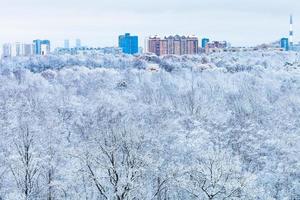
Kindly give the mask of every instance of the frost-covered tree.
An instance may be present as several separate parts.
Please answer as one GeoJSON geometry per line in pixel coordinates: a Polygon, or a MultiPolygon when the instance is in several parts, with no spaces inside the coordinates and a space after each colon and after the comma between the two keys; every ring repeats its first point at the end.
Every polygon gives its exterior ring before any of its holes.
{"type": "Polygon", "coordinates": [[[300,87],[299,54],[292,52],[258,52],[219,53],[208,55],[158,57],[150,54],[135,56],[116,54],[70,55],[4,59],[0,61],[0,199],[6,200],[25,199],[29,200],[42,199],[54,200],[59,199],[77,200],[120,199],[128,200],[139,199],[150,200],[191,199],[299,199],[300,169],[299,163],[300,139],[300,87]]]}
{"type": "Polygon", "coordinates": [[[190,167],[190,168],[184,175],[187,182],[183,189],[187,190],[194,197],[198,199],[206,199],[210,200],[217,199],[250,199],[246,193],[245,195],[245,189],[244,189],[249,181],[254,181],[250,175],[246,175],[242,170],[239,162],[233,158],[221,152],[215,151],[211,153],[208,151],[208,155],[204,155],[204,156],[197,159],[195,166],[190,167]]]}

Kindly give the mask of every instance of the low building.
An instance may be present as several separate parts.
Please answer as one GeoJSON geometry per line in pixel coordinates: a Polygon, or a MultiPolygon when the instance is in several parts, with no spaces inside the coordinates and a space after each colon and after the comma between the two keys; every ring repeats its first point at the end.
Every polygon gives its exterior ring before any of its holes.
{"type": "Polygon", "coordinates": [[[209,53],[220,52],[224,51],[227,47],[228,49],[228,42],[226,41],[214,41],[206,43],[204,50],[205,53],[209,53]]]}
{"type": "Polygon", "coordinates": [[[97,48],[91,47],[83,47],[79,48],[56,48],[54,52],[55,53],[61,55],[67,54],[74,55],[83,55],[100,54],[120,54],[122,53],[122,49],[114,47],[106,47],[102,48],[98,47],[97,48]]]}

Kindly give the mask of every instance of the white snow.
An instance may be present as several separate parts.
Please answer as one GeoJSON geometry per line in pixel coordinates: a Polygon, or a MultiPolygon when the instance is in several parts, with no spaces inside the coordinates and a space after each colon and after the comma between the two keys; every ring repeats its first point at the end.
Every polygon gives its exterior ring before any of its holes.
{"type": "Polygon", "coordinates": [[[278,52],[259,52],[225,53],[195,56],[174,56],[158,57],[151,55],[142,55],[137,57],[122,55],[101,54],[87,57],[83,56],[55,56],[24,58],[16,58],[0,61],[0,199],[73,199],[98,199],[202,199],[300,199],[300,55],[296,53],[278,52]]]}

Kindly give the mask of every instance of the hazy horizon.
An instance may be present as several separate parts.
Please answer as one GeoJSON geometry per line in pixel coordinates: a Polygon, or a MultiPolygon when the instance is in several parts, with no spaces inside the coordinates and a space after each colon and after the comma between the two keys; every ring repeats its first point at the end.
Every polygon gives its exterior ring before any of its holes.
{"type": "Polygon", "coordinates": [[[88,0],[84,1],[74,0],[65,0],[62,2],[58,0],[47,1],[29,0],[25,1],[21,0],[10,0],[12,1],[2,3],[0,15],[0,25],[2,29],[0,36],[0,43],[13,42],[29,42],[36,38],[45,39],[50,39],[54,47],[63,45],[64,39],[70,39],[71,45],[75,43],[75,38],[80,38],[83,45],[98,46],[116,46],[118,35],[128,32],[139,36],[140,46],[144,46],[144,37],[151,35],[170,35],[174,34],[187,35],[195,35],[200,38],[204,37],[208,37],[214,40],[226,40],[235,46],[245,45],[246,46],[279,40],[281,37],[288,36],[289,26],[289,14],[294,13],[294,23],[295,41],[300,41],[300,17],[296,15],[300,8],[300,2],[295,0],[291,0],[284,2],[267,0],[262,2],[257,0],[245,0],[237,2],[233,0],[214,0],[206,1],[187,0],[183,2],[178,0],[166,0],[162,2],[157,0],[141,2],[137,0],[116,0],[112,1],[106,0],[88,0]]]}

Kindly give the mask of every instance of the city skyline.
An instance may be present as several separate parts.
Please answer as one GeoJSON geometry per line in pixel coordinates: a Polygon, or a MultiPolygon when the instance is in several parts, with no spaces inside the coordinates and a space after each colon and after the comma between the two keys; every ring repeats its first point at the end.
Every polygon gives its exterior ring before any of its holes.
{"type": "Polygon", "coordinates": [[[294,13],[294,23],[295,41],[298,41],[300,37],[300,25],[297,14],[300,7],[300,2],[293,0],[282,2],[276,2],[268,0],[263,2],[256,0],[246,0],[239,2],[231,0],[219,1],[221,0],[203,1],[188,0],[184,2],[178,0],[159,2],[158,0],[141,2],[136,0],[116,0],[113,2],[106,0],[97,1],[95,0],[88,0],[83,2],[66,0],[62,2],[57,0],[47,1],[27,0],[29,1],[14,0],[2,3],[0,15],[0,25],[2,29],[0,36],[0,43],[15,42],[19,41],[29,42],[36,38],[46,38],[53,41],[53,47],[62,46],[65,39],[74,40],[79,37],[87,46],[117,46],[118,42],[116,39],[120,33],[129,32],[139,36],[141,39],[139,46],[143,46],[142,40],[149,35],[171,35],[175,34],[184,35],[194,35],[200,38],[205,37],[231,41],[232,45],[238,46],[242,44],[246,46],[255,45],[276,40],[281,36],[288,35],[288,18],[290,13],[294,13]]]}

